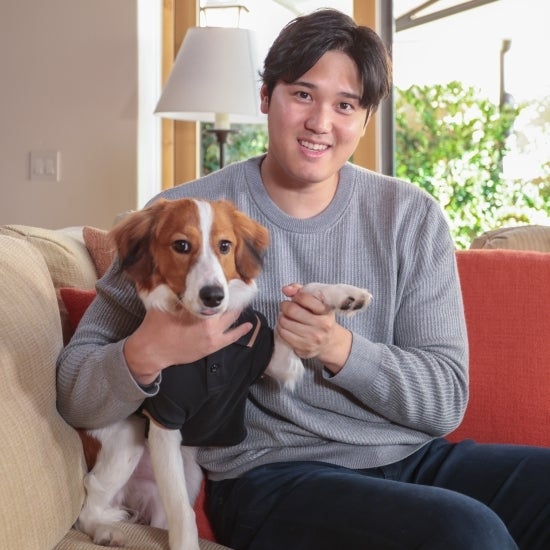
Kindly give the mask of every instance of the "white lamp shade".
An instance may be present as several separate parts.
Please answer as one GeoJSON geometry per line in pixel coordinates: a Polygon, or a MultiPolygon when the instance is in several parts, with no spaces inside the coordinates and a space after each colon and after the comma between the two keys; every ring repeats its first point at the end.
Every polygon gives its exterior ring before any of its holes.
{"type": "Polygon", "coordinates": [[[259,95],[260,84],[259,70],[260,66],[253,31],[239,28],[193,27],[188,30],[178,53],[172,70],[155,110],[155,114],[165,118],[209,122],[216,122],[216,127],[229,127],[229,121],[239,123],[262,123],[264,119],[261,113],[259,95]]]}

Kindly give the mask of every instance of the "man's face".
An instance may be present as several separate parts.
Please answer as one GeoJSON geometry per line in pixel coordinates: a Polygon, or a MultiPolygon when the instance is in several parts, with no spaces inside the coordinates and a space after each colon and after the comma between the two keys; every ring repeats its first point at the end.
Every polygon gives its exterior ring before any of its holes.
{"type": "Polygon", "coordinates": [[[314,66],[294,83],[288,84],[281,81],[275,86],[271,99],[267,99],[265,86],[262,90],[262,112],[268,114],[269,146],[265,166],[271,176],[277,178],[285,186],[304,186],[321,183],[334,183],[337,179],[339,170],[353,153],[365,131],[366,109],[359,105],[362,92],[361,81],[355,63],[343,52],[331,51],[324,54],[314,66]]]}

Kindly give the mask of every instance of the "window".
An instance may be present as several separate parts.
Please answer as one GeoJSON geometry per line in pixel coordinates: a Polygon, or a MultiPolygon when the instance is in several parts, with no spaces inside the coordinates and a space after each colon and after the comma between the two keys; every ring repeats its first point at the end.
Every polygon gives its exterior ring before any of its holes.
{"type": "MultiPolygon", "coordinates": [[[[550,73],[532,65],[550,49],[550,40],[545,28],[550,9],[546,0],[506,0],[478,1],[478,7],[403,29],[404,14],[422,3],[417,0],[394,0],[394,16],[397,22],[393,42],[396,96],[396,168],[398,175],[408,178],[434,194],[446,210],[458,245],[467,246],[475,234],[504,225],[532,223],[550,223],[550,143],[546,137],[550,129],[550,73]],[[440,164],[437,168],[406,161],[420,155],[419,150],[407,150],[407,139],[411,139],[415,125],[423,124],[426,136],[431,123],[433,133],[442,134],[430,144],[431,151],[447,146],[448,158],[432,158],[440,164]],[[442,142],[445,130],[453,129],[461,147],[469,140],[462,131],[482,121],[490,109],[491,113],[482,127],[471,132],[472,142],[466,151],[442,142]],[[510,112],[512,125],[507,135],[499,137],[498,133],[506,129],[510,112]],[[421,109],[432,109],[424,118],[420,114],[421,109]],[[462,105],[462,111],[457,111],[452,102],[462,105]],[[502,155],[495,155],[495,148],[501,148],[502,155]],[[424,105],[415,102],[425,97],[424,105]],[[438,116],[442,125],[436,126],[438,116]]],[[[435,2],[422,14],[432,18],[435,11],[455,6],[460,2],[435,2]]]]}

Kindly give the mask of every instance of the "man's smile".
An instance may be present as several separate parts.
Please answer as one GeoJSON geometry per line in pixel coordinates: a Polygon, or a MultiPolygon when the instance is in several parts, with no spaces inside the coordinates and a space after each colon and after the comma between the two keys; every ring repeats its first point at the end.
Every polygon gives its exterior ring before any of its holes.
{"type": "Polygon", "coordinates": [[[315,151],[324,151],[328,149],[330,145],[315,143],[303,140],[299,140],[300,145],[308,149],[315,151]]]}

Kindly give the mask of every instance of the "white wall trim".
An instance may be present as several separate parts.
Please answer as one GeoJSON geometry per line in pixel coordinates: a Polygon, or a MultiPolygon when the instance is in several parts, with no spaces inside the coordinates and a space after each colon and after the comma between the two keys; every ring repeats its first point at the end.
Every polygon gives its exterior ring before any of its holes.
{"type": "Polygon", "coordinates": [[[137,0],[138,14],[138,142],[137,147],[138,151],[137,168],[138,178],[137,207],[141,208],[162,189],[161,176],[162,171],[161,158],[161,121],[153,112],[161,92],[162,26],[162,0],[137,0]]]}

